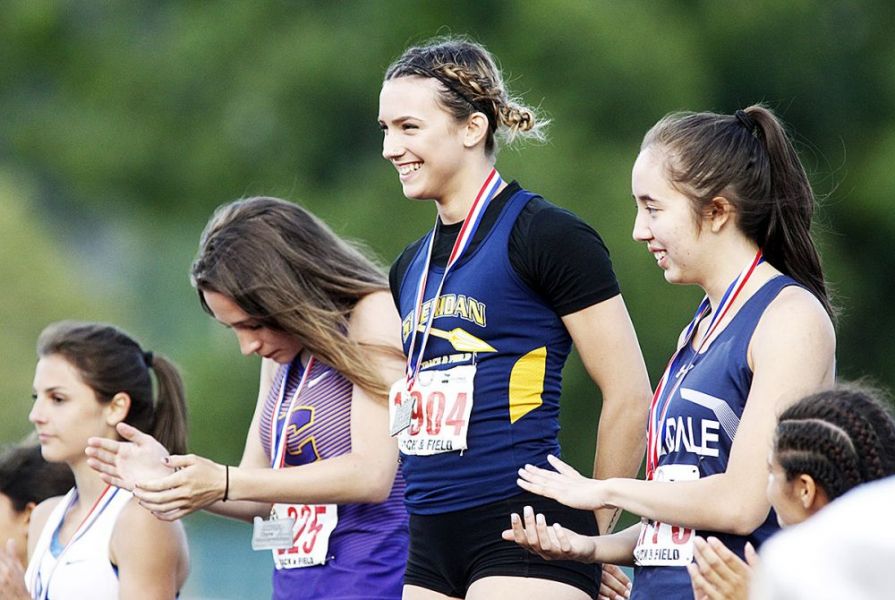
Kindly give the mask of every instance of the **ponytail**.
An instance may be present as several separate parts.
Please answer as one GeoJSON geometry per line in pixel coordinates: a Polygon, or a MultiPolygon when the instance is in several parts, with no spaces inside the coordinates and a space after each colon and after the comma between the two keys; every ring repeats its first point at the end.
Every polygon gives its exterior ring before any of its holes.
{"type": "Polygon", "coordinates": [[[186,413],[184,388],[176,367],[166,357],[143,351],[136,341],[120,329],[107,324],[64,321],[49,325],[39,336],[37,347],[39,357],[59,355],[76,369],[85,383],[93,390],[98,402],[106,405],[117,393],[126,393],[130,399],[130,407],[124,421],[142,431],[149,432],[173,454],[186,453],[186,413]],[[158,387],[157,400],[153,401],[151,369],[155,371],[158,387]]]}
{"type": "Polygon", "coordinates": [[[760,105],[753,105],[732,115],[687,112],[666,115],[646,135],[640,149],[656,144],[667,152],[666,166],[671,183],[691,199],[695,215],[702,215],[714,197],[723,196],[735,207],[737,227],[761,249],[767,261],[808,289],[821,303],[831,318],[835,318],[835,310],[829,298],[819,255],[810,232],[815,200],[808,178],[795,150],[781,123],[771,111],[760,105]]]}
{"type": "Polygon", "coordinates": [[[154,353],[150,366],[156,375],[157,391],[155,403],[154,418],[150,434],[173,454],[185,454],[187,450],[187,422],[184,386],[178,371],[174,364],[163,356],[154,353]]]}
{"type": "Polygon", "coordinates": [[[768,212],[766,225],[760,233],[763,238],[760,245],[767,260],[782,272],[801,283],[817,297],[832,318],[836,314],[829,299],[819,254],[810,233],[810,228],[815,205],[815,198],[806,173],[791,142],[779,120],[767,109],[758,104],[744,110],[757,124],[761,132],[758,136],[764,141],[770,165],[770,208],[768,212]]]}

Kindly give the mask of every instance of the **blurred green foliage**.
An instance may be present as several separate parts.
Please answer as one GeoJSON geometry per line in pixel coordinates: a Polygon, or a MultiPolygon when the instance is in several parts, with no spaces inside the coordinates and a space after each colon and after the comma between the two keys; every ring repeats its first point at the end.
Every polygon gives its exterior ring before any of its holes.
{"type": "MultiPolygon", "coordinates": [[[[123,325],[153,350],[171,355],[183,368],[190,398],[192,449],[222,461],[237,462],[255,398],[258,361],[241,357],[233,339],[201,311],[186,276],[202,227],[216,205],[245,195],[275,195],[302,202],[346,236],[362,239],[386,263],[432,224],[433,207],[404,200],[393,169],[382,160],[376,119],[379,87],[384,69],[407,45],[437,34],[470,34],[497,54],[514,90],[553,118],[550,144],[503,151],[498,162],[501,172],[586,218],[606,239],[654,381],[699,297],[698,289],[669,288],[643,248],[631,241],[630,171],[642,134],[665,112],[687,109],[729,112],[759,100],[773,107],[791,126],[822,201],[817,234],[842,313],[839,325],[839,368],[842,376],[870,375],[891,387],[895,381],[889,362],[895,318],[885,299],[895,262],[887,258],[888,236],[895,231],[895,114],[895,5],[886,2],[770,0],[742,3],[706,1],[613,2],[572,0],[386,1],[122,2],[8,0],[0,23],[0,290],[0,439],[15,439],[30,430],[26,418],[36,336],[47,322],[62,318],[101,319],[123,325]]],[[[574,357],[566,372],[563,441],[573,463],[586,470],[591,459],[599,396],[574,357]]]]}

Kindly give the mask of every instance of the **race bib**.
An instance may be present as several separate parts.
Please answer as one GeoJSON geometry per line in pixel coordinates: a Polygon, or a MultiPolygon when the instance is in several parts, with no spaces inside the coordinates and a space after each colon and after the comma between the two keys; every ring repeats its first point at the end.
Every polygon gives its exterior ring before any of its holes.
{"type": "Polygon", "coordinates": [[[271,521],[286,519],[292,520],[292,541],[290,547],[271,550],[276,570],[307,567],[324,564],[327,558],[330,537],[338,522],[337,504],[314,505],[274,504],[271,510],[271,521]]]}
{"type": "MultiPolygon", "coordinates": [[[[635,561],[638,566],[686,566],[693,561],[693,538],[696,531],[692,529],[660,522],[643,519],[641,525],[641,531],[634,553],[635,561]]],[[[657,467],[654,481],[690,481],[699,479],[699,471],[695,465],[665,465],[657,467]]]]}
{"type": "Polygon", "coordinates": [[[391,387],[389,407],[392,430],[399,430],[398,437],[399,449],[406,455],[431,455],[440,453],[466,450],[469,421],[473,404],[473,382],[476,370],[475,365],[465,365],[446,370],[420,372],[409,391],[403,378],[391,387]],[[409,423],[401,429],[403,415],[409,415],[409,423]]]}

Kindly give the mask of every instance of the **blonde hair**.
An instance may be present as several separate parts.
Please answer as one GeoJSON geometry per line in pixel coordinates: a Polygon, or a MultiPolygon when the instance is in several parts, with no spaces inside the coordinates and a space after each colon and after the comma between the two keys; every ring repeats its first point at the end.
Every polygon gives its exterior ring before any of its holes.
{"type": "Polygon", "coordinates": [[[492,54],[480,44],[463,38],[446,37],[433,39],[422,45],[409,48],[387,68],[385,75],[386,81],[402,77],[415,76],[437,79],[444,87],[438,97],[440,103],[458,120],[464,120],[476,112],[484,113],[490,124],[485,147],[486,153],[492,157],[497,151],[497,138],[508,145],[519,139],[545,141],[545,129],[549,121],[538,115],[535,109],[526,106],[509,94],[500,71],[492,54]]]}

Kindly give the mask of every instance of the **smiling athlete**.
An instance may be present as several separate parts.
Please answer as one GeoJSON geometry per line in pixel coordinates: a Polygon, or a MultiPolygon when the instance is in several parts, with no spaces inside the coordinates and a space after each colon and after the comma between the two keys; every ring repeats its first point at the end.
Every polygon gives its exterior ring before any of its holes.
{"type": "Polygon", "coordinates": [[[542,518],[507,533],[519,543],[549,557],[637,564],[631,598],[689,599],[693,596],[686,566],[692,561],[694,537],[711,531],[741,558],[747,541],[757,548],[778,526],[765,494],[767,452],[771,445],[776,416],[799,397],[833,384],[835,337],[820,259],[809,233],[815,199],[801,163],[780,122],[767,108],[752,106],[733,115],[683,113],[666,116],[647,133],[632,171],[632,190],[637,209],[633,238],[645,244],[669,283],[698,285],[706,293],[658,384],[648,416],[647,482],[629,479],[586,479],[557,459],[550,458],[557,471],[528,467],[520,473],[522,488],[580,508],[620,507],[643,517],[642,524],[603,539],[578,535],[561,526],[548,527],[542,518]]]}
{"type": "MultiPolygon", "coordinates": [[[[518,491],[515,472],[526,463],[545,464],[547,454],[559,454],[558,435],[562,367],[574,342],[592,379],[604,393],[594,471],[600,477],[635,475],[642,459],[643,433],[649,390],[644,364],[605,246],[595,231],[575,216],[513,182],[504,182],[494,167],[498,140],[540,136],[544,124],[532,111],[509,97],[492,56],[480,44],[449,38],[409,49],[387,69],[380,97],[379,122],[383,132],[383,157],[394,165],[406,198],[434,201],[437,217],[434,230],[409,246],[391,267],[390,285],[402,319],[402,335],[407,361],[406,375],[392,387],[392,429],[398,436],[411,520],[411,549],[405,577],[405,598],[550,598],[558,600],[596,597],[599,569],[571,562],[550,563],[500,538],[509,513],[529,503],[555,517],[596,534],[595,515],[518,491]]],[[[613,510],[599,513],[601,531],[610,529],[613,510]]]]}

